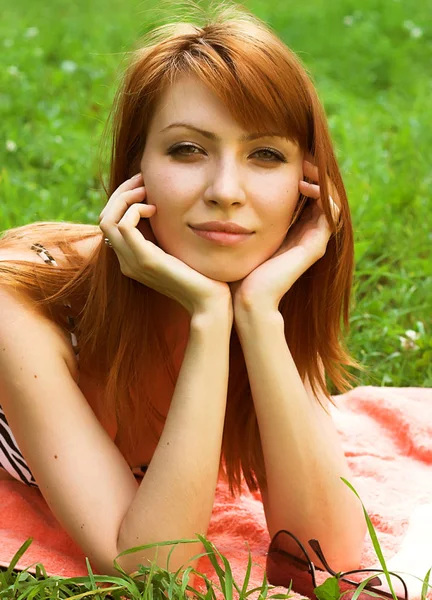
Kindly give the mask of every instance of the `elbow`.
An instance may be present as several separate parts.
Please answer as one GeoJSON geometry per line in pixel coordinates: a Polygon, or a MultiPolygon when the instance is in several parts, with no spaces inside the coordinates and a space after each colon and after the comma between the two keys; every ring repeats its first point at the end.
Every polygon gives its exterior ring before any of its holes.
{"type": "MultiPolygon", "coordinates": [[[[365,544],[365,537],[367,530],[367,526],[363,518],[363,521],[349,522],[342,528],[338,528],[337,532],[333,529],[331,536],[327,539],[327,543],[321,541],[321,550],[326,561],[331,570],[337,573],[351,571],[361,568],[361,564],[362,556],[365,544]]],[[[317,564],[321,568],[327,569],[321,560],[317,560],[317,564]]]]}
{"type": "MultiPolygon", "coordinates": [[[[127,576],[131,576],[137,572],[142,566],[145,568],[150,568],[151,564],[151,559],[143,556],[141,551],[139,556],[134,554],[118,557],[118,555],[100,565],[96,565],[99,574],[112,577],[121,577],[125,571],[127,576]]],[[[157,567],[161,567],[161,559],[155,561],[157,567]]],[[[173,566],[169,569],[172,570],[173,566]]]]}
{"type": "Polygon", "coordinates": [[[347,572],[356,570],[360,569],[361,557],[361,551],[359,555],[358,553],[342,557],[338,560],[335,560],[334,565],[332,564],[330,565],[334,571],[338,573],[343,572],[347,572]]]}
{"type": "Polygon", "coordinates": [[[338,572],[356,570],[361,568],[361,561],[364,548],[366,535],[368,530],[362,507],[357,506],[357,510],[356,517],[346,524],[346,537],[344,545],[343,543],[344,553],[339,550],[338,555],[342,554],[338,566],[338,572]]]}
{"type": "MultiPolygon", "coordinates": [[[[146,550],[138,550],[122,556],[118,556],[122,551],[119,550],[117,555],[112,559],[110,564],[104,564],[103,569],[103,573],[107,575],[119,577],[121,573],[116,568],[114,564],[114,558],[119,568],[129,576],[136,572],[141,568],[150,569],[153,562],[156,568],[173,573],[175,573],[180,570],[180,576],[188,567],[196,568],[199,558],[191,561],[191,557],[196,553],[190,551],[191,547],[196,548],[196,544],[179,544],[172,552],[170,557],[168,558],[172,546],[158,546],[157,551],[153,548],[146,550]]],[[[200,552],[204,547],[199,542],[200,552]]]]}

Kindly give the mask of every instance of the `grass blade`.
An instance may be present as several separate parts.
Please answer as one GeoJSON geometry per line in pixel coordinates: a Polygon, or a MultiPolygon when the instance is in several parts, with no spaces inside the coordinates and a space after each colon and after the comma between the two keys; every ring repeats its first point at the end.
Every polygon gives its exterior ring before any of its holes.
{"type": "Polygon", "coordinates": [[[372,523],[360,497],[357,492],[354,488],[345,478],[341,477],[342,481],[352,490],[359,499],[362,505],[368,529],[374,548],[386,577],[387,581],[394,599],[397,600],[397,597],[393,588],[387,567],[382,553],[381,548],[372,523]]]}

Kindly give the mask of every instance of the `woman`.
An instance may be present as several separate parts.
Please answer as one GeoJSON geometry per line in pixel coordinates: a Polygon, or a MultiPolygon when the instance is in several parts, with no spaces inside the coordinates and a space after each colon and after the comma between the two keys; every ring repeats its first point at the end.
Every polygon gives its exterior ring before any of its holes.
{"type": "MultiPolygon", "coordinates": [[[[250,490],[260,490],[270,536],[280,529],[288,529],[304,542],[315,537],[335,571],[358,567],[367,527],[359,500],[340,478],[351,476],[327,407],[332,400],[326,385],[326,374],[339,392],[349,389],[348,381],[357,381],[343,365],[359,368],[342,343],[340,317],[347,329],[353,268],[353,234],[347,198],[320,101],[302,63],[265,24],[242,8],[222,4],[204,25],[180,22],[161,26],[149,33],[132,58],[114,102],[111,169],[106,202],[97,226],[54,222],[35,223],[6,231],[0,241],[0,310],[9,317],[1,322],[0,384],[3,431],[0,459],[3,475],[38,487],[58,520],[100,572],[114,575],[113,558],[124,549],[165,540],[192,538],[207,531],[218,475],[227,478],[232,494],[241,492],[242,474],[250,490]],[[228,221],[247,230],[243,235],[204,234],[200,228],[225,227],[228,221]]],[[[175,546],[168,567],[175,571],[203,548],[196,543],[175,546]]],[[[156,554],[154,548],[121,557],[118,562],[129,573],[156,554]]],[[[164,568],[171,545],[159,547],[157,562],[164,568]]]]}

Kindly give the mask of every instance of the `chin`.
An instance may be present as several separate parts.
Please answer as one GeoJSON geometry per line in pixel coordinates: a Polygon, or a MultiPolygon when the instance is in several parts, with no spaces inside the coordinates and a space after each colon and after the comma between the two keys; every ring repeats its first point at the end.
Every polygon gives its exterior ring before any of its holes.
{"type": "MultiPolygon", "coordinates": [[[[216,272],[209,270],[205,270],[207,271],[202,270],[201,273],[207,277],[219,282],[226,283],[230,283],[239,282],[243,280],[248,274],[243,271],[240,273],[238,272],[234,274],[225,273],[221,273],[221,271],[216,272]]],[[[197,270],[199,269],[194,269],[197,270]]]]}

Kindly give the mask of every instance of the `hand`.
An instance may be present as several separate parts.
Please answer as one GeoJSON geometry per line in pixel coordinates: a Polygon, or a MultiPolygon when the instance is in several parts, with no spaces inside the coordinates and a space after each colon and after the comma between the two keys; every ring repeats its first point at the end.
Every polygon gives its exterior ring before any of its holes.
{"type": "Polygon", "coordinates": [[[99,217],[99,227],[110,241],[119,261],[121,273],[177,301],[193,316],[199,313],[211,312],[217,308],[225,310],[232,317],[232,301],[227,283],[216,281],[203,275],[189,266],[179,259],[165,252],[158,246],[146,219],[156,214],[156,206],[144,202],[146,191],[141,173],[123,183],[114,192],[99,217]]]}
{"type": "MultiPolygon", "coordinates": [[[[320,188],[318,184],[318,168],[308,161],[304,159],[304,175],[315,183],[310,184],[302,180],[299,181],[299,192],[311,199],[307,203],[299,219],[289,230],[283,243],[273,255],[243,279],[229,284],[233,300],[234,316],[240,310],[277,311],[281,299],[299,277],[319,259],[324,256],[331,231],[323,210],[320,195],[320,188]]],[[[333,220],[337,223],[340,215],[340,201],[333,183],[328,179],[328,188],[331,195],[330,199],[333,220]]]]}

